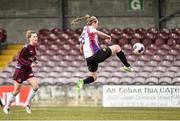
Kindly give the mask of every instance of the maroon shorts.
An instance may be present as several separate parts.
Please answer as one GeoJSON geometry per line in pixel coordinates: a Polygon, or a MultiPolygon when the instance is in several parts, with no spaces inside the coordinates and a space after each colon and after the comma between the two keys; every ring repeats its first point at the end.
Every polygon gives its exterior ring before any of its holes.
{"type": "Polygon", "coordinates": [[[32,77],[34,77],[34,75],[31,67],[27,68],[16,68],[16,69],[13,76],[13,80],[14,80],[19,83],[23,83],[22,82],[27,80],[28,79],[32,77]]]}

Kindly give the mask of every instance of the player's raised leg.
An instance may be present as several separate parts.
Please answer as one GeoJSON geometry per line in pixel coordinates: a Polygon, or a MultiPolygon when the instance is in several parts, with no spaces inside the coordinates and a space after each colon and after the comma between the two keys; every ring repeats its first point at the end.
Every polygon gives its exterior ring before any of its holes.
{"type": "Polygon", "coordinates": [[[128,62],[124,53],[120,47],[119,45],[113,45],[109,47],[111,49],[112,53],[112,55],[116,54],[117,56],[121,61],[124,65],[121,69],[126,72],[130,72],[134,71],[133,68],[131,68],[129,63],[128,62]]]}

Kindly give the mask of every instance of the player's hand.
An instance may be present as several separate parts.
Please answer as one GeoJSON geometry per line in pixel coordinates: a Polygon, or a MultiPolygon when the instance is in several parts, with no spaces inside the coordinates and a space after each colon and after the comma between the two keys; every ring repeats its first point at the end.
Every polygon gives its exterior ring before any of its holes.
{"type": "Polygon", "coordinates": [[[38,62],[37,60],[35,61],[31,64],[31,67],[33,67],[37,66],[38,62]]]}
{"type": "Polygon", "coordinates": [[[104,40],[108,43],[112,42],[111,41],[111,36],[109,36],[104,40]]]}
{"type": "Polygon", "coordinates": [[[37,60],[33,62],[35,63],[34,64],[38,65],[36,64],[38,64],[38,60],[37,60]]]}
{"type": "Polygon", "coordinates": [[[84,49],[80,48],[80,54],[83,54],[83,50],[84,49]]]}

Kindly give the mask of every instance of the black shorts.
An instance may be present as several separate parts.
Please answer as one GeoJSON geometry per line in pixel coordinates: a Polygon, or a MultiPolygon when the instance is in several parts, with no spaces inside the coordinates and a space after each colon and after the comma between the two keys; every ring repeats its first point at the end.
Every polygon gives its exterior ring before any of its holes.
{"type": "Polygon", "coordinates": [[[98,68],[98,63],[100,63],[104,61],[111,56],[112,53],[110,48],[108,47],[106,48],[100,49],[99,51],[90,57],[86,58],[88,69],[90,72],[96,72],[98,68]]]}

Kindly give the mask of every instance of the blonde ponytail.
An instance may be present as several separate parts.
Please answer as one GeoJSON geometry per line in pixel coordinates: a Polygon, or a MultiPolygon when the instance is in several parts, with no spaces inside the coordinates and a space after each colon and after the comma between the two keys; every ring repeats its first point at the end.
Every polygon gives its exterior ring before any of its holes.
{"type": "Polygon", "coordinates": [[[82,17],[76,18],[72,20],[71,25],[74,25],[84,20],[86,20],[87,21],[90,17],[91,19],[91,16],[87,14],[88,15],[86,15],[82,17]]]}

